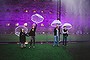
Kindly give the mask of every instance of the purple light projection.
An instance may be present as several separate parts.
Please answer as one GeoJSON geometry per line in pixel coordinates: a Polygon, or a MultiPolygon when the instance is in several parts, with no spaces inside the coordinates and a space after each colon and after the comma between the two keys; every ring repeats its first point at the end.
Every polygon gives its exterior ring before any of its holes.
{"type": "Polygon", "coordinates": [[[15,28],[19,25],[24,25],[24,23],[27,23],[27,27],[29,30],[32,26],[33,22],[31,21],[31,17],[33,14],[37,14],[36,13],[41,15],[42,17],[43,15],[44,21],[43,22],[38,24],[37,32],[38,31],[42,30],[40,31],[44,31],[48,30],[46,31],[52,30],[52,27],[50,25],[53,20],[57,19],[57,2],[56,1],[52,1],[46,0],[42,2],[43,1],[37,1],[39,2],[31,0],[27,0],[21,1],[21,0],[17,2],[16,0],[12,1],[12,0],[0,0],[1,1],[2,1],[2,7],[0,7],[0,10],[3,12],[0,12],[0,22],[2,26],[0,27],[4,29],[1,29],[2,32],[0,32],[0,33],[9,31],[12,32],[14,32],[15,28]],[[6,23],[10,23],[10,24],[9,28],[3,25],[6,25],[6,23]],[[20,24],[15,24],[18,23],[20,24]],[[7,10],[8,8],[8,12],[7,10]]]}
{"type": "MultiPolygon", "coordinates": [[[[30,29],[33,23],[31,20],[31,17],[32,15],[37,13],[44,17],[44,21],[42,23],[38,24],[37,32],[38,31],[46,31],[51,32],[49,31],[53,32],[53,28],[51,27],[51,23],[55,20],[57,19],[57,1],[55,0],[50,1],[48,0],[43,1],[43,2],[38,0],[38,3],[37,0],[36,1],[30,0],[18,0],[20,1],[15,0],[11,1],[13,0],[0,0],[0,27],[3,29],[0,29],[1,31],[0,33],[5,32],[14,32],[14,31],[17,26],[14,25],[17,23],[19,23],[19,25],[24,25],[22,24],[27,23],[27,28],[30,29]],[[8,23],[10,23],[10,25],[8,26],[5,25],[8,23]],[[43,26],[40,25],[44,24],[43,25],[43,26]]],[[[90,18],[90,0],[61,0],[61,20],[62,24],[67,23],[71,23],[69,24],[73,25],[73,27],[70,32],[73,33],[77,33],[75,32],[80,31],[84,33],[85,33],[89,32],[90,34],[89,28],[90,30],[90,20],[89,22],[90,18]]]]}
{"type": "Polygon", "coordinates": [[[69,23],[73,25],[73,28],[71,30],[72,33],[77,33],[79,30],[80,34],[82,31],[83,35],[84,33],[88,33],[89,32],[90,34],[89,28],[90,30],[90,24],[89,26],[90,22],[89,19],[90,21],[90,6],[89,8],[90,4],[90,0],[61,0],[61,8],[62,6],[61,11],[61,21],[64,25],[64,23],[69,23]]]}

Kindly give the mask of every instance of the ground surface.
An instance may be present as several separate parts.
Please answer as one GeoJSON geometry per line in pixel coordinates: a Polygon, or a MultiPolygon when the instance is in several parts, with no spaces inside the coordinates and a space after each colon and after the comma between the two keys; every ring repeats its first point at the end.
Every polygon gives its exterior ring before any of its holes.
{"type": "Polygon", "coordinates": [[[55,46],[54,48],[52,45],[53,44],[45,44],[47,43],[43,44],[36,44],[36,48],[30,48],[29,50],[28,46],[29,48],[29,43],[25,49],[21,49],[19,44],[0,44],[0,60],[89,60],[90,58],[90,43],[89,45],[90,42],[80,42],[76,43],[68,43],[68,47],[67,45],[66,47],[62,45],[62,42],[59,47],[55,46]]]}
{"type": "Polygon", "coordinates": [[[43,45],[39,44],[36,44],[36,48],[30,48],[29,50],[28,46],[29,47],[28,45],[27,48],[24,49],[22,49],[18,46],[20,45],[14,44],[1,44],[0,47],[0,52],[1,56],[0,54],[0,60],[73,60],[72,57],[68,51],[69,50],[64,49],[61,45],[61,47],[56,47],[58,46],[54,47],[50,44],[41,44],[43,45]]]}

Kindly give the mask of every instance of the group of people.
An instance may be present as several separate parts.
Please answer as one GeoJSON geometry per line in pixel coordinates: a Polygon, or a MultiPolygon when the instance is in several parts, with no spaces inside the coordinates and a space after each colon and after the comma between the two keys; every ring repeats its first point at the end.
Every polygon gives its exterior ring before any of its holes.
{"type": "MultiPolygon", "coordinates": [[[[20,29],[20,37],[19,35],[20,40],[21,48],[25,48],[27,46],[25,44],[26,40],[26,36],[30,36],[30,44],[29,48],[33,48],[31,47],[35,48],[35,34],[37,26],[37,24],[33,24],[31,30],[27,33],[25,33],[24,29],[20,29]]],[[[59,39],[60,33],[60,29],[58,25],[57,25],[54,30],[54,42],[53,46],[56,46],[54,45],[59,46],[59,41],[60,37],[59,39]]],[[[68,28],[67,30],[65,25],[62,30],[63,36],[63,45],[66,46],[67,44],[67,40],[68,32],[68,28]]]]}
{"type": "Polygon", "coordinates": [[[20,32],[20,37],[19,35],[20,40],[21,48],[25,48],[27,46],[25,44],[26,40],[26,36],[30,36],[30,41],[31,39],[29,48],[33,47],[34,49],[35,47],[35,34],[37,26],[37,24],[33,24],[31,30],[27,33],[25,33],[24,29],[21,29],[20,32]],[[32,43],[33,43],[33,44],[32,45],[32,43]]]}
{"type": "MultiPolygon", "coordinates": [[[[54,30],[54,42],[53,46],[56,46],[54,45],[59,46],[60,34],[60,29],[58,25],[57,25],[55,29],[54,30]]],[[[69,30],[65,27],[67,26],[63,26],[62,30],[63,36],[63,45],[66,46],[67,44],[68,31],[69,30]]]]}

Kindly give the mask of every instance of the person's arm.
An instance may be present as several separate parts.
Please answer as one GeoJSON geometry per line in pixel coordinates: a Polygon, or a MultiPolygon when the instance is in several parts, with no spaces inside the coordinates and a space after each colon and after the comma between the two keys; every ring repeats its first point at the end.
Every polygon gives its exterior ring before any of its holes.
{"type": "Polygon", "coordinates": [[[21,42],[21,37],[22,33],[20,31],[19,38],[19,42],[21,42]]]}
{"type": "Polygon", "coordinates": [[[36,23],[35,30],[36,32],[37,25],[36,23]]]}
{"type": "Polygon", "coordinates": [[[28,35],[29,37],[30,35],[31,30],[27,33],[28,35]]]}
{"type": "Polygon", "coordinates": [[[19,36],[21,37],[22,34],[21,31],[19,36]]]}
{"type": "Polygon", "coordinates": [[[29,34],[27,33],[25,33],[25,36],[29,36],[29,34]]]}
{"type": "Polygon", "coordinates": [[[56,28],[54,28],[54,35],[56,35],[56,28]]]}
{"type": "Polygon", "coordinates": [[[60,27],[59,29],[59,36],[61,34],[60,27]]]}

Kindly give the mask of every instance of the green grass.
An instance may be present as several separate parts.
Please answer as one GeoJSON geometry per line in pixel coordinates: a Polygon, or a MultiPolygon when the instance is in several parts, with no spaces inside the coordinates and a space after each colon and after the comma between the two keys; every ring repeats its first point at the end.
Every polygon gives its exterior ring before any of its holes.
{"type": "MultiPolygon", "coordinates": [[[[32,49],[27,48],[29,47],[29,45],[26,46],[28,47],[24,49],[20,49],[20,46],[16,44],[0,44],[0,60],[74,60],[72,59],[77,60],[86,60],[90,59],[89,55],[90,56],[89,50],[90,52],[90,44],[89,42],[87,43],[71,43],[67,44],[70,46],[65,47],[61,45],[60,47],[52,47],[52,45],[50,44],[41,44],[43,45],[39,44],[36,44],[36,48],[35,49],[31,48],[32,49]]],[[[18,36],[11,34],[13,35],[8,34],[8,35],[3,34],[5,35],[0,35],[0,42],[17,42],[19,41],[19,37],[16,37],[18,36]]],[[[90,39],[90,35],[69,35],[68,37],[68,41],[89,41],[90,39]]],[[[36,35],[36,41],[53,41],[54,37],[53,39],[53,35],[49,34],[50,35],[36,35]]],[[[27,41],[31,40],[30,39],[30,37],[27,37],[27,41]]],[[[62,34],[61,36],[61,41],[62,39],[62,34]]]]}
{"type": "Polygon", "coordinates": [[[0,60],[73,60],[72,56],[71,55],[68,51],[69,50],[65,49],[66,48],[62,46],[58,47],[56,46],[54,47],[50,44],[41,44],[43,45],[39,44],[36,44],[36,48],[30,48],[29,50],[28,46],[30,45],[27,45],[27,48],[23,49],[21,49],[19,45],[15,44],[1,44],[0,47],[0,60]]]}
{"type": "Polygon", "coordinates": [[[0,60],[89,60],[90,58],[90,52],[89,54],[90,50],[90,42],[82,42],[80,43],[69,43],[68,46],[64,47],[66,46],[62,46],[62,44],[60,44],[60,47],[55,46],[54,48],[52,45],[53,44],[36,44],[36,48],[34,49],[35,48],[30,48],[29,50],[28,46],[29,48],[29,44],[28,43],[27,48],[23,49],[21,49],[19,44],[0,44],[0,60]]]}
{"type": "MultiPolygon", "coordinates": [[[[14,34],[9,35],[11,34],[5,34],[7,35],[4,34],[2,35],[0,35],[0,42],[18,42],[19,41],[19,37],[14,34]]],[[[90,35],[69,35],[68,37],[68,41],[89,41],[90,37],[90,35]]],[[[41,35],[43,34],[39,35],[37,33],[36,37],[36,41],[53,41],[54,39],[53,35],[49,34],[45,35],[41,35]]],[[[30,37],[26,37],[26,40],[29,41],[30,41],[30,37]]],[[[62,39],[62,34],[60,37],[61,41],[62,39]]]]}

